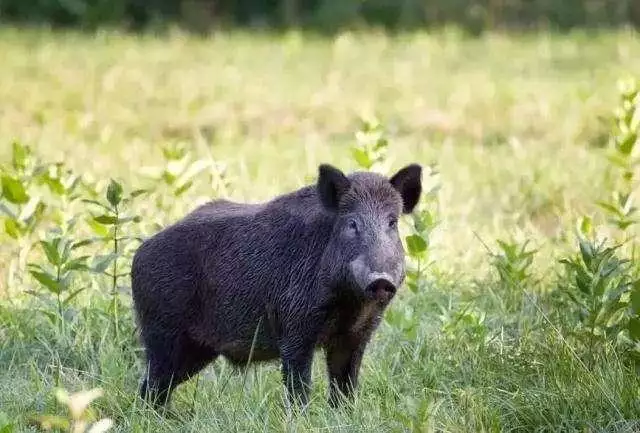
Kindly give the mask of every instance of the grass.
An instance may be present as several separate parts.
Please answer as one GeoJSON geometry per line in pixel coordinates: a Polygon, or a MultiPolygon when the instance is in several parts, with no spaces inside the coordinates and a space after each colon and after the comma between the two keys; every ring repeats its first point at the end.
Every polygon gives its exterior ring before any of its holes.
{"type": "MultiPolygon", "coordinates": [[[[95,35],[7,29],[0,31],[3,66],[0,70],[0,158],[7,162],[14,139],[30,145],[46,160],[62,160],[75,171],[100,180],[117,177],[130,189],[146,185],[140,168],[163,165],[161,146],[182,140],[199,157],[210,155],[228,165],[229,187],[225,195],[238,200],[263,200],[311,181],[320,162],[330,162],[350,171],[356,167],[348,152],[361,114],[374,111],[389,129],[392,167],[411,161],[437,164],[439,172],[438,217],[441,223],[431,237],[433,262],[418,293],[402,290],[364,358],[360,392],[352,410],[331,410],[325,402],[326,386],[322,354],[314,361],[314,401],[308,413],[294,416],[284,405],[278,364],[258,366],[239,373],[220,360],[175,394],[176,416],[166,418],[146,408],[136,395],[142,364],[126,292],[120,319],[125,335],[122,342],[112,339],[109,317],[109,283],[99,278],[78,282],[92,288],[78,297],[62,333],[52,326],[25,291],[38,289],[30,278],[3,278],[0,289],[0,413],[16,422],[16,431],[28,431],[32,414],[56,411],[51,389],[59,385],[71,390],[100,386],[105,395],[95,403],[100,414],[114,419],[116,431],[390,431],[634,431],[640,418],[639,379],[631,364],[613,347],[604,343],[587,366],[579,343],[568,331],[571,320],[549,294],[557,287],[558,258],[575,248],[571,232],[576,217],[596,212],[594,202],[607,194],[602,148],[610,128],[599,117],[610,115],[617,102],[616,80],[640,69],[640,38],[627,32],[520,35],[489,34],[479,39],[467,39],[452,31],[387,37],[376,33],[346,34],[331,40],[296,35],[275,36],[228,33],[204,39],[175,34],[165,37],[127,36],[112,32],[95,35]],[[531,278],[517,285],[501,284],[483,242],[497,252],[496,238],[528,239],[536,249],[531,278]]],[[[140,197],[135,209],[147,217],[137,228],[144,237],[189,211],[197,200],[218,193],[202,181],[184,198],[165,197],[171,204],[163,209],[140,197]]],[[[16,242],[0,233],[0,257],[6,264],[12,260],[16,242]]]]}

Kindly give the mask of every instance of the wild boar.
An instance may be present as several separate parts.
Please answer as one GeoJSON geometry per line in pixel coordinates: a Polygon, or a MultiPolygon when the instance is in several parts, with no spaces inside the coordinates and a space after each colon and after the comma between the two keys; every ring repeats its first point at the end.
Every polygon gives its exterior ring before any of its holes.
{"type": "Polygon", "coordinates": [[[140,389],[141,396],[162,405],[169,400],[173,389],[221,355],[235,365],[281,359],[284,387],[289,398],[303,404],[308,402],[312,360],[316,349],[325,349],[330,386],[329,399],[334,406],[344,397],[351,398],[356,387],[363,353],[387,306],[405,279],[405,256],[397,225],[399,216],[412,212],[421,195],[421,165],[409,164],[390,177],[371,172],[357,172],[347,175],[332,165],[321,164],[316,183],[259,204],[243,204],[220,199],[202,205],[177,222],[144,241],[135,254],[131,272],[133,300],[142,343],[146,351],[147,370],[140,389]]]}

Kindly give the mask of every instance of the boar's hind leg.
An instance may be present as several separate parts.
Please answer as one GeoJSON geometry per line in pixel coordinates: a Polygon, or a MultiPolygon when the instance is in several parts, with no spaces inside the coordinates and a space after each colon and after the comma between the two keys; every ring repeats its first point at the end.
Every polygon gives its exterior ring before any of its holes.
{"type": "Polygon", "coordinates": [[[330,388],[329,401],[332,406],[337,406],[340,402],[342,397],[350,398],[358,384],[358,378],[361,361],[366,346],[367,340],[354,341],[347,336],[335,336],[330,340],[325,348],[326,352],[327,368],[330,388]]]}
{"type": "Polygon", "coordinates": [[[140,388],[140,394],[143,399],[148,399],[156,406],[162,406],[170,400],[172,391],[180,384],[196,374],[216,358],[217,354],[214,350],[191,341],[187,336],[172,342],[163,341],[158,344],[147,344],[147,357],[148,365],[145,377],[140,388]]]}

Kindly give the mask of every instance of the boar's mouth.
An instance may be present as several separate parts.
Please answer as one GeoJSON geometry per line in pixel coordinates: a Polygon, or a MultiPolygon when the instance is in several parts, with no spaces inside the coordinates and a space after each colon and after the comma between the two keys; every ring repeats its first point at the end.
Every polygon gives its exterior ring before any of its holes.
{"type": "Polygon", "coordinates": [[[366,292],[376,298],[389,298],[393,296],[397,291],[397,287],[386,278],[378,278],[371,282],[366,288],[366,292]]]}

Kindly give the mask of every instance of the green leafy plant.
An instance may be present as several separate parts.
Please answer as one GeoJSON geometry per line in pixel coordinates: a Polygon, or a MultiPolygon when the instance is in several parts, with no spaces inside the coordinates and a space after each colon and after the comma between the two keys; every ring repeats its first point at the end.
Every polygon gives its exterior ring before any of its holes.
{"type": "Polygon", "coordinates": [[[39,197],[32,197],[28,190],[34,182],[36,175],[43,170],[33,156],[30,148],[15,141],[12,145],[12,156],[10,166],[2,167],[0,179],[2,190],[0,197],[0,210],[3,216],[5,232],[14,239],[18,240],[33,233],[45,210],[45,206],[39,197]]]}
{"type": "Polygon", "coordinates": [[[491,263],[498,274],[502,292],[501,297],[503,302],[509,307],[515,307],[521,303],[522,296],[527,287],[531,285],[532,279],[531,268],[537,249],[528,249],[529,240],[522,243],[512,240],[499,240],[496,241],[500,251],[496,253],[490,251],[491,263]]]}
{"type": "Polygon", "coordinates": [[[32,262],[28,264],[29,272],[41,286],[56,297],[57,305],[57,314],[46,310],[41,310],[52,322],[57,324],[64,332],[64,312],[69,303],[84,290],[84,286],[74,288],[74,277],[77,272],[88,270],[87,262],[88,256],[74,256],[75,250],[82,244],[73,241],[70,235],[77,221],[73,218],[65,225],[64,229],[56,228],[49,231],[44,239],[40,240],[39,244],[48,263],[42,264],[32,262]]]}
{"type": "Polygon", "coordinates": [[[61,430],[71,433],[103,433],[111,429],[113,425],[113,421],[108,418],[97,419],[96,413],[90,406],[93,401],[102,396],[103,392],[100,388],[96,388],[86,391],[82,391],[70,394],[65,389],[57,388],[54,393],[57,401],[66,406],[67,412],[67,416],[57,415],[42,415],[36,417],[35,422],[43,431],[61,430]]]}
{"type": "Polygon", "coordinates": [[[607,246],[605,241],[596,241],[578,233],[579,253],[559,261],[565,266],[565,274],[561,281],[561,289],[571,301],[577,310],[578,324],[572,331],[586,344],[589,358],[592,359],[595,349],[605,341],[616,341],[620,338],[630,341],[635,345],[640,336],[637,315],[640,310],[639,294],[640,281],[633,277],[630,260],[618,257],[619,245],[607,246]]]}
{"type": "Polygon", "coordinates": [[[605,240],[597,241],[596,231],[591,216],[584,216],[580,219],[577,232],[579,251],[570,257],[561,260],[565,268],[565,274],[560,284],[561,290],[571,301],[577,312],[578,323],[573,332],[586,343],[589,358],[593,359],[594,351],[606,341],[615,342],[631,349],[635,354],[640,354],[640,287],[634,266],[635,246],[631,240],[630,228],[638,222],[633,196],[637,183],[638,156],[640,133],[640,88],[636,80],[624,80],[619,82],[619,104],[614,113],[607,158],[610,163],[608,180],[611,193],[610,200],[598,201],[597,206],[604,211],[607,223],[618,231],[620,242],[609,246],[605,240]],[[626,243],[632,246],[631,258],[620,258],[622,246],[626,243]]]}
{"type": "Polygon", "coordinates": [[[498,272],[502,284],[509,285],[516,284],[521,286],[531,279],[530,268],[533,262],[534,256],[537,250],[527,250],[528,240],[521,244],[515,241],[496,240],[501,250],[498,254],[493,254],[493,259],[492,263],[498,272]]]}
{"type": "MultiPolygon", "coordinates": [[[[422,283],[425,281],[425,272],[432,265],[432,260],[430,259],[431,235],[438,225],[438,221],[434,211],[430,209],[436,202],[439,186],[436,185],[424,193],[419,204],[410,217],[409,228],[409,234],[404,237],[405,248],[409,260],[407,272],[407,287],[414,293],[418,292],[422,283]]],[[[428,175],[436,175],[435,170],[431,169],[428,175]]]]}
{"type": "Polygon", "coordinates": [[[468,304],[459,309],[453,310],[447,309],[441,305],[441,313],[439,317],[441,324],[441,331],[447,340],[473,345],[477,348],[485,343],[489,337],[489,330],[486,324],[486,313],[473,307],[472,304],[468,304]]]}
{"type": "Polygon", "coordinates": [[[376,118],[362,120],[361,128],[355,134],[356,141],[351,150],[352,156],[355,162],[364,170],[371,171],[386,172],[388,168],[387,165],[387,158],[389,145],[389,141],[383,126],[376,118]]]}
{"type": "Polygon", "coordinates": [[[611,169],[615,172],[611,187],[611,198],[607,201],[599,201],[598,205],[607,215],[607,222],[622,231],[637,223],[637,208],[634,204],[633,194],[637,183],[637,171],[640,161],[638,153],[640,149],[640,84],[635,80],[624,80],[619,83],[620,99],[619,105],[615,111],[607,158],[611,164],[611,169]]]}
{"type": "Polygon", "coordinates": [[[109,183],[103,200],[85,199],[83,201],[94,206],[100,212],[92,213],[87,222],[96,236],[82,242],[83,245],[94,243],[100,243],[109,247],[108,253],[96,255],[90,267],[93,272],[106,275],[110,279],[111,309],[114,331],[117,339],[119,335],[119,293],[121,288],[118,284],[119,279],[128,275],[128,271],[123,269],[126,247],[132,241],[140,241],[141,239],[122,234],[128,224],[140,222],[141,217],[137,215],[130,215],[126,213],[126,209],[136,198],[148,191],[144,190],[135,190],[125,196],[122,185],[113,179],[109,183]]]}

